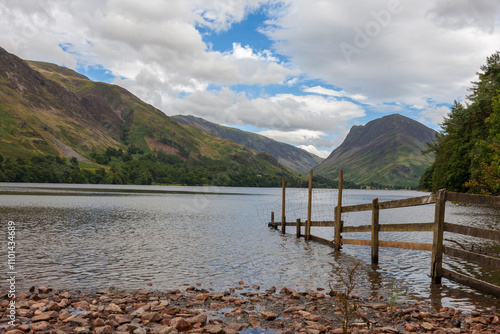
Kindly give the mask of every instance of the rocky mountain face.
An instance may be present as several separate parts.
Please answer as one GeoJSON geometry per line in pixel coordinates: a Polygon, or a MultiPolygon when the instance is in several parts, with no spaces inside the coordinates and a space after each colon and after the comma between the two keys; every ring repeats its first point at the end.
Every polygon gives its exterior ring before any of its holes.
{"type": "Polygon", "coordinates": [[[437,133],[433,130],[418,122],[398,114],[393,114],[372,121],[363,126],[353,126],[342,144],[332,152],[326,160],[314,169],[316,173],[328,177],[336,177],[341,168],[344,172],[344,179],[359,184],[377,183],[383,185],[394,185],[410,187],[417,187],[420,177],[428,166],[432,164],[434,157],[429,155],[423,155],[422,151],[427,150],[427,144],[433,141],[437,133]]]}
{"type": "Polygon", "coordinates": [[[27,158],[37,155],[49,154],[58,156],[75,157],[80,161],[91,162],[91,152],[103,152],[109,147],[126,150],[132,145],[148,153],[161,152],[178,156],[184,159],[215,159],[236,164],[247,164],[260,173],[270,173],[278,175],[289,172],[267,153],[259,152],[203,131],[197,128],[179,124],[159,110],[141,100],[122,87],[110,84],[95,82],[67,68],[44,62],[26,61],[0,48],[0,154],[7,158],[27,158]]]}
{"type": "Polygon", "coordinates": [[[24,157],[36,154],[60,154],[71,157],[76,157],[80,160],[87,160],[81,155],[94,149],[103,149],[109,146],[116,146],[120,143],[106,134],[104,129],[85,108],[78,97],[59,83],[48,79],[40,73],[30,67],[28,63],[0,48],[0,125],[1,153],[13,157],[24,157]]]}
{"type": "Polygon", "coordinates": [[[273,156],[279,163],[288,168],[303,174],[308,173],[311,169],[319,164],[323,159],[313,154],[289,144],[279,142],[261,135],[244,131],[234,128],[222,126],[194,116],[177,115],[171,117],[176,121],[182,124],[190,125],[194,125],[202,130],[213,134],[223,139],[229,139],[237,143],[251,148],[257,151],[263,151],[273,156]]]}

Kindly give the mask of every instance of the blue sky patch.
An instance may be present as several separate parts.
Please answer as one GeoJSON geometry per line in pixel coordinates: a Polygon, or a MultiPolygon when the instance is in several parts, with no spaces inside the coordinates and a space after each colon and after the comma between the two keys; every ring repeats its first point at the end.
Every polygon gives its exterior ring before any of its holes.
{"type": "Polygon", "coordinates": [[[110,70],[106,69],[100,65],[84,65],[78,64],[76,69],[78,73],[86,76],[93,81],[108,83],[112,83],[114,81],[115,77],[110,70]]]}

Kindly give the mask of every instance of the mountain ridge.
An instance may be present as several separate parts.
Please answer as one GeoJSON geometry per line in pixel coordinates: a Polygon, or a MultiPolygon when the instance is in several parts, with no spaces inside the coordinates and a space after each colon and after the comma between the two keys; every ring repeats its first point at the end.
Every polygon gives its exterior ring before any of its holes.
{"type": "MultiPolygon", "coordinates": [[[[35,157],[46,156],[76,158],[76,167],[79,161],[91,165],[84,168],[96,169],[103,166],[114,174],[109,180],[127,180],[138,175],[129,168],[142,168],[139,173],[149,180],[155,180],[156,174],[165,172],[173,163],[178,173],[188,177],[177,179],[196,180],[195,184],[237,185],[242,184],[263,185],[278,184],[282,176],[296,177],[294,173],[282,166],[270,154],[256,151],[228,140],[224,140],[196,128],[179,124],[161,111],[143,101],[120,86],[92,81],[70,69],[49,63],[23,60],[0,47],[0,153],[10,163],[17,158],[22,165],[35,157]],[[191,169],[198,166],[206,176],[197,178],[191,169]],[[120,161],[124,153],[128,162],[120,161]],[[167,165],[158,167],[165,160],[167,165]],[[111,160],[115,167],[107,165],[111,160]]],[[[16,180],[37,180],[35,175],[11,177],[16,180]]],[[[17,170],[10,170],[8,174],[13,175],[20,171],[19,166],[14,166],[17,170]]],[[[163,177],[162,181],[176,179],[163,177]]]]}
{"type": "MultiPolygon", "coordinates": [[[[285,176],[296,177],[290,170],[282,166],[278,159],[263,150],[284,144],[267,138],[256,150],[227,139],[222,139],[195,126],[182,125],[159,110],[141,100],[120,86],[93,81],[74,71],[54,64],[23,60],[0,47],[0,153],[8,158],[26,158],[43,155],[70,157],[98,168],[102,166],[99,161],[115,161],[119,151],[142,152],[152,161],[162,153],[160,161],[174,161],[178,169],[182,167],[179,160],[167,157],[173,155],[194,166],[199,166],[206,171],[203,180],[222,179],[227,180],[222,184],[239,184],[228,181],[228,175],[241,180],[243,170],[253,179],[248,184],[264,184],[258,180],[264,175],[270,175],[273,180],[267,178],[265,184],[269,184],[285,176]],[[108,152],[107,159],[103,158],[104,151],[108,152]]],[[[419,154],[434,137],[436,132],[415,121],[395,113],[370,122],[363,126],[354,126],[342,144],[324,161],[314,168],[316,175],[336,179],[338,169],[344,169],[345,180],[361,184],[373,183],[414,187],[425,170],[432,162],[432,157],[419,154]]],[[[218,132],[230,132],[226,136],[244,134],[247,146],[265,137],[217,125],[218,132]]],[[[155,172],[143,164],[141,173],[151,179],[155,172]]],[[[192,174],[186,179],[193,179],[193,172],[185,168],[180,172],[192,174]]],[[[290,154],[288,160],[296,164],[299,159],[290,154]]],[[[138,156],[127,156],[128,161],[138,158],[145,159],[138,156]]],[[[123,170],[123,179],[127,180],[127,170],[123,170]]],[[[311,163],[312,156],[308,153],[307,160],[311,163]]],[[[310,166],[300,166],[304,172],[310,166]]],[[[296,148],[300,153],[306,152],[296,148]]]]}
{"type": "Polygon", "coordinates": [[[303,174],[307,173],[313,168],[319,164],[323,159],[309,152],[289,144],[283,143],[261,135],[233,128],[220,125],[201,118],[189,115],[176,115],[170,117],[181,124],[190,125],[194,125],[202,130],[213,134],[223,139],[229,139],[237,143],[251,148],[257,151],[264,151],[276,158],[279,163],[288,168],[303,174]]]}

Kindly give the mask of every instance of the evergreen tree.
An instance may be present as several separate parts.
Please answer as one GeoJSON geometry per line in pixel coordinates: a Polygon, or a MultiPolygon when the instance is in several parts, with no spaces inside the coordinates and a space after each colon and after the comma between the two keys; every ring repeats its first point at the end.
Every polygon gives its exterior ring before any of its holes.
{"type": "Polygon", "coordinates": [[[481,66],[481,71],[477,73],[479,80],[473,83],[469,90],[471,93],[467,98],[469,102],[465,105],[456,102],[442,125],[442,130],[435,143],[431,145],[429,150],[435,153],[436,160],[423,176],[421,180],[421,186],[430,190],[435,191],[444,188],[451,191],[474,192],[490,194],[500,192],[500,52],[497,52],[488,58],[485,65],[481,66]]]}

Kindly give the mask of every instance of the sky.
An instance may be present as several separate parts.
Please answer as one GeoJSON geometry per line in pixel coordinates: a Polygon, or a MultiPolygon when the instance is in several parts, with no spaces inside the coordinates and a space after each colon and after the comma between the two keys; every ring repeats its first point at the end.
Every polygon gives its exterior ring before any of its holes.
{"type": "Polygon", "coordinates": [[[39,0],[0,0],[0,46],[24,59],[45,61],[68,67],[94,80],[117,84],[169,115],[193,115],[216,123],[257,133],[300,147],[324,157],[341,144],[353,125],[362,125],[388,114],[399,113],[438,130],[454,101],[466,103],[467,90],[486,58],[500,49],[500,0],[285,0],[279,1],[257,0],[39,0]]]}

